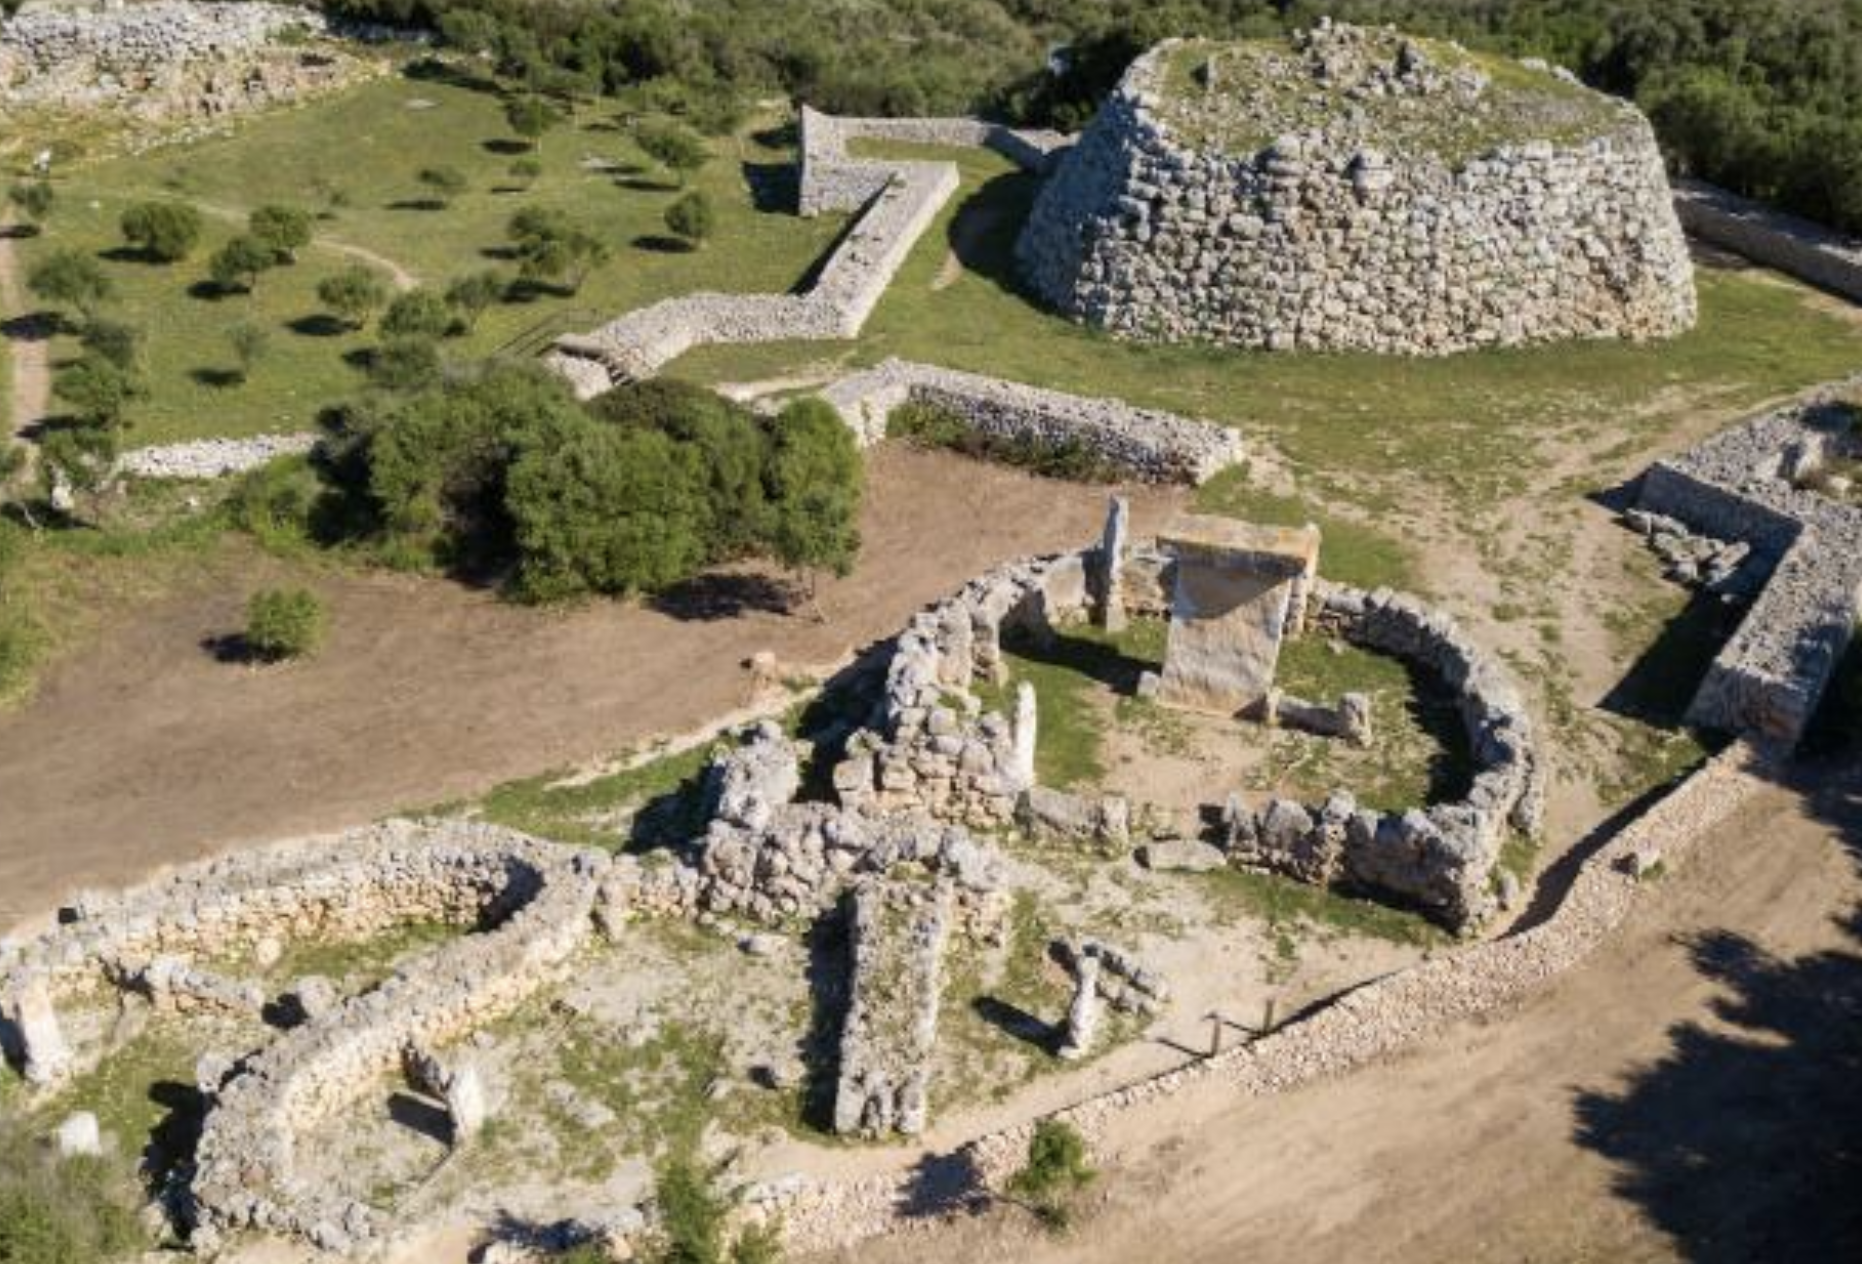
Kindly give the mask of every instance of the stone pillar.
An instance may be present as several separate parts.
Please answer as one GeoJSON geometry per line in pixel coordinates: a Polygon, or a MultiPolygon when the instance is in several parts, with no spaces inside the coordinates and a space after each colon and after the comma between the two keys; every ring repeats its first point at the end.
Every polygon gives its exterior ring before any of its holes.
{"type": "Polygon", "coordinates": [[[0,1034],[9,1050],[17,1059],[27,1080],[35,1084],[49,1084],[63,1077],[71,1068],[72,1052],[63,1034],[49,990],[42,980],[35,979],[26,983],[0,1006],[0,1034]]]}
{"type": "Polygon", "coordinates": [[[1128,545],[1129,523],[1129,504],[1123,497],[1112,497],[1099,550],[1097,584],[1098,624],[1108,631],[1115,633],[1123,630],[1127,623],[1122,588],[1122,574],[1128,545]]]}
{"type": "Polygon", "coordinates": [[[1301,608],[1316,571],[1319,538],[1316,529],[1265,528],[1225,519],[1185,516],[1160,538],[1159,543],[1174,561],[1171,619],[1164,668],[1154,694],[1161,703],[1233,717],[1260,706],[1272,688],[1279,647],[1284,636],[1303,622],[1301,608]]]}
{"type": "Polygon", "coordinates": [[[444,1095],[445,1104],[451,1118],[453,1143],[456,1145],[476,1134],[483,1126],[489,1117],[489,1106],[482,1078],[476,1066],[464,1065],[454,1069],[444,1095]]]}
{"type": "Polygon", "coordinates": [[[1038,715],[1035,689],[1031,683],[1024,681],[1017,686],[1016,703],[1011,732],[1012,748],[1012,766],[1007,771],[1015,789],[1019,791],[1033,786],[1036,782],[1035,765],[1038,715]]]}
{"type": "Polygon", "coordinates": [[[1101,1011],[1098,987],[1100,964],[1098,957],[1081,953],[1075,959],[1075,990],[1067,1017],[1064,1039],[1056,1055],[1065,1060],[1078,1060],[1089,1054],[1095,1041],[1101,1011]]]}

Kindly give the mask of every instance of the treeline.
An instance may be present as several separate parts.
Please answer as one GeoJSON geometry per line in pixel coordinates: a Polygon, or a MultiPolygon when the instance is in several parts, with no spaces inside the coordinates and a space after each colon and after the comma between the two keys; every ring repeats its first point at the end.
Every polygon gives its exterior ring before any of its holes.
{"type": "Polygon", "coordinates": [[[503,74],[548,90],[640,97],[644,106],[682,114],[709,131],[727,130],[760,95],[783,94],[834,112],[857,114],[987,113],[1021,122],[1077,127],[1138,51],[1168,35],[1254,36],[1309,25],[1320,16],[1379,22],[1567,65],[1597,87],[1635,99],[1652,115],[1675,167],[1843,227],[1862,231],[1862,0],[1165,0],[868,0],[325,0],[326,7],[352,16],[433,27],[454,46],[489,55],[503,74]]]}

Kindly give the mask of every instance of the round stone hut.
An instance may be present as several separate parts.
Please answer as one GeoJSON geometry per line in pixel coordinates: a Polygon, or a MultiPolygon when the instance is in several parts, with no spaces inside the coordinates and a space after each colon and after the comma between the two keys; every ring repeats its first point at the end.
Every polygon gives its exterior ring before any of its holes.
{"type": "Polygon", "coordinates": [[[1350,350],[1423,355],[1578,338],[1660,338],[1689,329],[1697,312],[1691,264],[1652,129],[1633,105],[1587,89],[1562,71],[1371,28],[1326,24],[1282,42],[1168,41],[1141,57],[1040,193],[1017,246],[1020,267],[1034,292],[1072,317],[1131,339],[1164,342],[1202,341],[1273,350],[1350,350]]]}

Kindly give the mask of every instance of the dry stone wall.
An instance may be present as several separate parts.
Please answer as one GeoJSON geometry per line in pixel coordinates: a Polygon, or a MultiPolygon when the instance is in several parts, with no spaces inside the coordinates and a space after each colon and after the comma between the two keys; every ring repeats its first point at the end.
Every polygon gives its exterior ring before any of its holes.
{"type": "Polygon", "coordinates": [[[1199,483],[1244,459],[1241,436],[1227,427],[1108,399],[1077,396],[929,365],[888,359],[872,369],[846,377],[822,392],[864,445],[884,440],[891,413],[906,402],[933,406],[987,436],[1050,445],[1078,444],[1104,461],[1145,481],[1199,483]]]}
{"type": "Polygon", "coordinates": [[[828,115],[804,106],[800,114],[801,185],[798,209],[803,216],[860,209],[888,184],[897,162],[884,159],[860,159],[851,154],[851,143],[857,140],[887,141],[936,146],[993,149],[1033,174],[1046,174],[1054,158],[1071,140],[1052,131],[1020,130],[974,118],[859,118],[828,115]]]}
{"type": "MultiPolygon", "coordinates": [[[[1161,342],[1206,341],[1279,350],[1348,350],[1427,355],[1569,338],[1670,336],[1691,327],[1697,316],[1691,265],[1650,126],[1630,105],[1619,106],[1612,126],[1578,143],[1509,143],[1457,166],[1430,154],[1396,155],[1328,131],[1286,134],[1257,152],[1232,153],[1177,137],[1159,115],[1177,45],[1173,40],[1140,58],[1039,194],[1016,251],[1031,288],[1066,314],[1124,337],[1161,342]]],[[[1310,91],[1333,91],[1318,77],[1310,91]]]]}
{"type": "Polygon", "coordinates": [[[1676,210],[1685,229],[1694,236],[1849,299],[1862,302],[1862,242],[1801,218],[1784,213],[1698,180],[1679,180],[1674,188],[1676,210]]]}
{"type": "Polygon", "coordinates": [[[1830,457],[1856,455],[1856,412],[1835,397],[1854,389],[1849,382],[1743,423],[1678,456],[1658,462],[1642,477],[1639,506],[1720,540],[1745,542],[1769,578],[1726,645],[1713,661],[1687,712],[1694,723],[1794,744],[1803,734],[1862,615],[1862,510],[1816,490],[1816,475],[1830,457]]]}
{"type": "Polygon", "coordinates": [[[949,892],[940,886],[882,880],[861,885],[853,894],[849,938],[852,967],[851,998],[842,1029],[834,1117],[836,1133],[874,1137],[921,1134],[928,1120],[931,1062],[935,1047],[942,988],[942,959],[951,921],[949,892]]]}
{"type": "Polygon", "coordinates": [[[314,431],[284,434],[270,434],[241,439],[209,439],[133,449],[123,454],[117,466],[118,474],[137,478],[163,480],[210,480],[259,468],[282,456],[306,454],[319,442],[314,431]]]}

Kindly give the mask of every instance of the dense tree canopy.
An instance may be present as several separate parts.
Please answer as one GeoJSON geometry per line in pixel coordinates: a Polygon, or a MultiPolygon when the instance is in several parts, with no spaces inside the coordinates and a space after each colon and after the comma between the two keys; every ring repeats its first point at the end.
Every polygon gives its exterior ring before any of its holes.
{"type": "Polygon", "coordinates": [[[1651,112],[1677,167],[1855,229],[1862,227],[1862,7],[1852,0],[872,0],[857,5],[828,0],[325,0],[329,7],[369,17],[436,26],[455,45],[488,54],[501,73],[544,91],[628,94],[714,133],[737,121],[745,104],[774,90],[836,113],[893,115],[977,111],[1068,127],[1080,125],[1136,52],[1173,34],[1258,35],[1311,24],[1321,13],[1352,20],[1393,22],[1414,30],[1567,65],[1599,88],[1635,98],[1651,112]]]}

